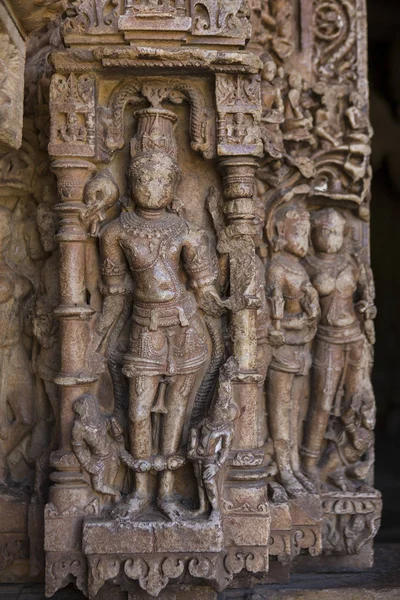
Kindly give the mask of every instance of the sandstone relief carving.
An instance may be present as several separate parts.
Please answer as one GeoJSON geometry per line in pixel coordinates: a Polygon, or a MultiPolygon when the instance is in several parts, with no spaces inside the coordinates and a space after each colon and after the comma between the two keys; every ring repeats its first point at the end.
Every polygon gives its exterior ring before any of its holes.
{"type": "MultiPolygon", "coordinates": [[[[20,150],[0,154],[0,316],[4,324],[0,352],[0,513],[18,519],[18,533],[0,524],[1,569],[11,569],[16,578],[45,576],[48,597],[72,581],[91,600],[107,583],[132,596],[156,597],[171,585],[205,586],[210,598],[232,585],[252,586],[287,577],[293,563],[307,569],[343,570],[343,556],[351,569],[370,565],[373,539],[380,524],[381,498],[373,486],[375,403],[370,378],[376,309],[368,246],[371,129],[363,64],[365,24],[353,1],[302,2],[298,9],[289,0],[247,2],[107,0],[68,2],[60,20],[48,26],[41,41],[33,37],[28,52],[24,139],[20,150]]],[[[0,77],[0,94],[15,99],[6,79],[0,77]]],[[[9,38],[0,32],[0,56],[9,50],[9,38]]]]}

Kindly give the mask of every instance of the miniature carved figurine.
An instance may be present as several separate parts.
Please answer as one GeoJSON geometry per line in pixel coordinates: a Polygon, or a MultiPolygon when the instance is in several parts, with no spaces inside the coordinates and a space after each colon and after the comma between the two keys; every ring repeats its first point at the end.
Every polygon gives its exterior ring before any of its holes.
{"type": "Polygon", "coordinates": [[[22,337],[24,325],[24,304],[32,289],[32,284],[28,279],[17,272],[7,259],[6,254],[11,240],[12,230],[12,213],[7,209],[0,206],[0,318],[1,322],[0,357],[0,484],[7,485],[10,481],[12,466],[16,466],[22,458],[29,459],[29,434],[35,424],[34,391],[32,371],[22,337]]]}
{"type": "MultiPolygon", "coordinates": [[[[115,315],[120,313],[124,305],[125,275],[129,269],[134,281],[132,327],[128,352],[125,356],[123,372],[129,379],[129,419],[130,451],[134,459],[151,459],[152,454],[160,455],[164,462],[179,451],[189,401],[198,375],[202,371],[209,356],[205,325],[198,309],[198,304],[207,313],[219,315],[221,310],[214,284],[216,275],[208,238],[205,232],[194,227],[183,218],[166,210],[171,204],[180,173],[177,164],[166,152],[148,151],[137,155],[130,164],[129,173],[131,195],[135,205],[135,211],[125,213],[105,227],[100,236],[103,265],[102,269],[106,295],[103,312],[98,324],[98,331],[106,331],[115,315]],[[197,301],[180,278],[185,273],[195,290],[197,301]]],[[[135,517],[150,504],[151,496],[149,473],[135,473],[135,491],[128,500],[115,510],[119,514],[135,517]]],[[[157,496],[158,507],[173,521],[184,513],[182,505],[175,499],[173,491],[173,473],[166,467],[160,474],[157,496]]]]}
{"type": "Polygon", "coordinates": [[[338,147],[342,144],[343,132],[341,126],[339,108],[338,104],[344,93],[344,88],[337,86],[331,86],[324,84],[320,84],[313,87],[316,93],[322,96],[321,107],[316,110],[314,121],[314,134],[320,141],[320,146],[323,150],[327,150],[338,147]]]}
{"type": "Polygon", "coordinates": [[[343,249],[346,219],[334,208],[327,208],[315,212],[312,217],[312,240],[315,254],[307,257],[304,263],[313,285],[319,293],[321,316],[314,347],[314,359],[312,373],[312,392],[302,451],[304,470],[315,478],[320,467],[328,476],[330,481],[345,489],[349,486],[345,476],[363,480],[370,466],[371,456],[368,449],[372,446],[375,416],[374,397],[369,375],[367,335],[373,343],[373,319],[376,312],[365,267],[358,259],[347,254],[343,249]],[[323,453],[326,438],[331,440],[327,452],[323,453]],[[335,452],[331,445],[337,446],[335,452]]]}
{"type": "Polygon", "coordinates": [[[310,343],[315,335],[319,314],[318,295],[300,261],[307,254],[310,225],[308,212],[300,207],[289,206],[279,210],[275,216],[276,237],[273,241],[275,253],[269,264],[266,277],[267,293],[271,308],[272,329],[270,335],[270,341],[274,349],[267,377],[267,393],[270,433],[273,444],[279,481],[290,495],[295,496],[306,491],[313,491],[313,487],[300,470],[298,437],[299,433],[299,410],[301,400],[304,396],[305,379],[311,364],[310,343]]]}
{"type": "Polygon", "coordinates": [[[72,431],[72,447],[77,458],[82,467],[90,474],[93,489],[97,492],[113,496],[117,501],[120,497],[120,492],[114,486],[120,462],[120,449],[124,447],[123,437],[117,423],[108,419],[101,413],[97,398],[88,393],[75,400],[73,408],[76,415],[72,431]]]}
{"type": "Polygon", "coordinates": [[[365,111],[366,105],[359,93],[353,92],[350,96],[350,105],[345,112],[346,117],[350,128],[348,135],[349,153],[344,164],[345,169],[355,181],[362,179],[366,174],[369,168],[369,159],[371,152],[370,142],[373,132],[371,125],[365,111]]]}
{"type": "Polygon", "coordinates": [[[289,90],[285,107],[285,118],[283,126],[284,139],[296,142],[304,142],[310,144],[314,143],[315,139],[311,132],[313,125],[312,117],[308,115],[302,105],[303,80],[300,74],[296,71],[292,71],[289,76],[288,81],[290,89],[289,90]]]}
{"type": "Polygon", "coordinates": [[[198,427],[191,430],[188,448],[188,458],[193,461],[196,479],[198,484],[199,502],[199,508],[196,514],[201,515],[207,513],[207,498],[211,508],[210,518],[218,518],[220,510],[219,503],[219,493],[217,476],[227,459],[232,445],[234,433],[234,421],[239,415],[239,410],[232,397],[232,379],[238,371],[238,366],[232,357],[221,368],[216,398],[209,415],[202,421],[198,427]]]}
{"type": "Polygon", "coordinates": [[[238,143],[240,144],[244,142],[246,135],[247,129],[245,119],[245,115],[241,113],[236,113],[233,117],[232,130],[230,135],[228,135],[228,141],[234,143],[238,143]]]}
{"type": "Polygon", "coordinates": [[[107,211],[117,202],[119,194],[119,189],[111,175],[108,171],[104,171],[95,175],[86,185],[84,191],[84,197],[86,209],[82,211],[82,218],[86,221],[89,226],[89,232],[92,237],[96,237],[99,235],[101,222],[105,219],[107,211]]]}
{"type": "Polygon", "coordinates": [[[0,34],[0,123],[4,123],[7,119],[11,120],[17,116],[13,108],[17,103],[15,96],[15,84],[21,72],[21,65],[22,59],[17,50],[9,35],[2,31],[0,34]]]}
{"type": "MultiPolygon", "coordinates": [[[[115,205],[119,198],[119,188],[108,170],[97,172],[87,183],[84,189],[84,197],[85,207],[81,212],[81,218],[85,223],[91,238],[91,243],[88,243],[86,249],[86,287],[90,295],[90,303],[92,307],[101,310],[102,302],[101,294],[99,289],[98,280],[100,269],[100,258],[96,240],[99,235],[101,226],[107,215],[107,211],[115,205]]],[[[96,360],[96,356],[92,354],[92,360],[96,360]]],[[[99,365],[100,370],[103,368],[99,365]]]]}
{"type": "Polygon", "coordinates": [[[86,127],[79,124],[79,119],[76,113],[71,112],[67,114],[66,121],[66,125],[60,128],[60,138],[65,142],[84,142],[87,137],[87,131],[86,127]]]}
{"type": "Polygon", "coordinates": [[[284,105],[280,89],[276,83],[277,67],[270,55],[266,54],[262,56],[263,66],[261,77],[261,90],[263,111],[261,121],[262,137],[266,154],[274,158],[281,158],[285,153],[283,142],[283,138],[280,126],[284,121],[284,105]]]}

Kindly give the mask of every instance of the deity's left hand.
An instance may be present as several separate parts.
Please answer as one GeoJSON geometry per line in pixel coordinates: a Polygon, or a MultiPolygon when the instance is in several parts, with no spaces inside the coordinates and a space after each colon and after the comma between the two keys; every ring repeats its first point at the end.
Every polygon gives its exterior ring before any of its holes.
{"type": "Polygon", "coordinates": [[[216,464],[209,464],[205,469],[203,475],[203,479],[206,481],[210,481],[217,473],[219,469],[218,465],[216,464]]]}
{"type": "Polygon", "coordinates": [[[226,308],[223,301],[222,301],[217,292],[213,286],[207,286],[198,290],[197,297],[199,307],[207,314],[211,315],[215,317],[219,317],[225,312],[226,308]]]}

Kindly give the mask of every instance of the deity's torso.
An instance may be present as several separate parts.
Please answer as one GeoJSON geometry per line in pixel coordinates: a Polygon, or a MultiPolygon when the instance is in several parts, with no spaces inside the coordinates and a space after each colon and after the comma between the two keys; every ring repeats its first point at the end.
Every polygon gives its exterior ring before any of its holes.
{"type": "Polygon", "coordinates": [[[188,227],[184,219],[172,213],[165,213],[164,217],[153,221],[139,216],[133,212],[122,214],[119,219],[120,229],[118,240],[128,263],[130,271],[134,279],[134,298],[140,302],[147,303],[156,303],[173,301],[181,297],[185,290],[185,286],[179,277],[180,269],[180,260],[183,248],[187,239],[188,227]]]}
{"type": "Polygon", "coordinates": [[[0,347],[11,346],[17,343],[21,335],[23,326],[22,319],[21,304],[31,289],[31,284],[27,278],[19,274],[4,261],[0,266],[0,323],[2,335],[0,342],[0,347]]]}
{"type": "Polygon", "coordinates": [[[291,329],[289,324],[291,319],[303,314],[306,300],[305,286],[309,285],[310,281],[308,274],[300,262],[295,259],[279,254],[272,258],[269,269],[273,271],[275,279],[279,285],[284,301],[284,313],[282,324],[285,331],[285,341],[289,344],[302,344],[307,343],[312,340],[315,334],[316,327],[316,323],[315,319],[305,320],[304,325],[300,328],[291,329]]]}
{"type": "Polygon", "coordinates": [[[104,229],[101,235],[103,261],[103,273],[107,273],[108,281],[115,276],[122,282],[128,267],[133,279],[133,295],[132,328],[128,353],[124,357],[124,373],[128,378],[141,374],[166,375],[195,373],[207,361],[208,351],[205,326],[197,307],[196,297],[186,288],[186,277],[194,287],[209,284],[215,279],[214,262],[211,255],[208,237],[205,232],[192,225],[176,214],[165,212],[155,218],[147,218],[133,212],[123,214],[104,229]]]}
{"type": "Polygon", "coordinates": [[[341,336],[343,341],[352,341],[361,336],[361,329],[354,305],[354,295],[357,290],[359,275],[359,269],[354,259],[347,255],[340,253],[329,259],[324,258],[318,255],[308,256],[304,262],[312,283],[317,290],[320,298],[321,316],[319,327],[319,335],[326,335],[341,336]]]}
{"type": "Polygon", "coordinates": [[[263,109],[265,112],[269,111],[274,107],[275,101],[277,94],[276,90],[273,84],[268,81],[263,81],[261,85],[261,90],[263,105],[263,109]]]}
{"type": "Polygon", "coordinates": [[[218,451],[221,450],[221,438],[227,436],[228,433],[226,424],[221,427],[217,427],[211,426],[206,422],[201,429],[199,444],[197,451],[199,456],[203,456],[205,458],[214,458],[218,451]]]}

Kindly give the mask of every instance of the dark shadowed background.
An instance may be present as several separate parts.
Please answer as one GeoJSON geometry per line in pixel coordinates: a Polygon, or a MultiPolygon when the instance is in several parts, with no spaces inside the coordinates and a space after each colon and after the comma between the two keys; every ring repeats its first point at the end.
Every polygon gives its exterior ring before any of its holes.
{"type": "Polygon", "coordinates": [[[371,119],[374,130],[372,161],[374,172],[372,188],[371,251],[376,287],[378,315],[376,321],[376,331],[377,337],[373,378],[377,402],[378,416],[376,435],[376,487],[383,492],[383,513],[382,526],[377,538],[378,542],[400,542],[400,318],[400,0],[368,0],[369,64],[371,119]]]}

